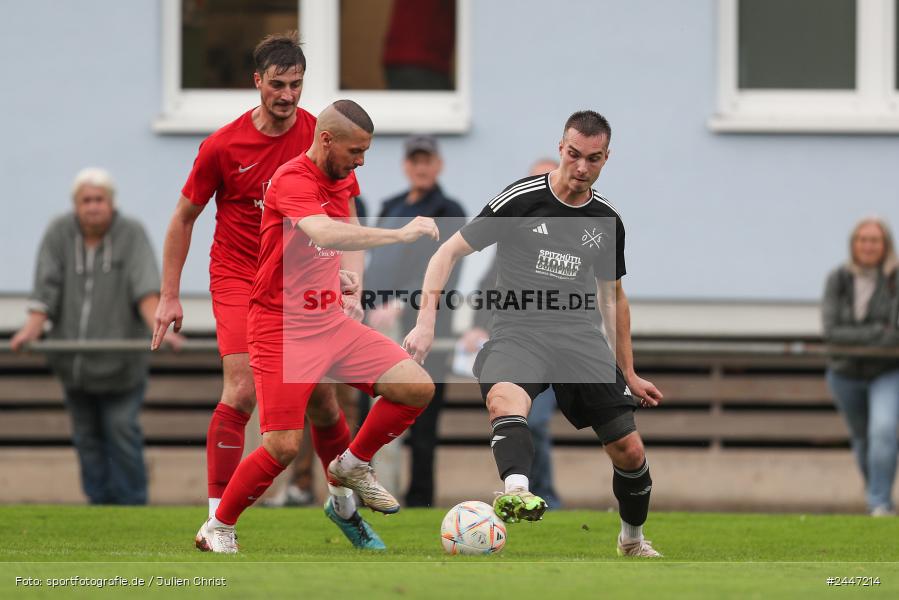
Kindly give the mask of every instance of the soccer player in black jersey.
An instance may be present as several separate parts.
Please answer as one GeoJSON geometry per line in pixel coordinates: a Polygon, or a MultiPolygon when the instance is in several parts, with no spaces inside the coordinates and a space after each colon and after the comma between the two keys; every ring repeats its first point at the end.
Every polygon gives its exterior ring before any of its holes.
{"type": "Polygon", "coordinates": [[[625,273],[623,224],[617,211],[592,188],[609,156],[610,126],[605,118],[594,111],[579,111],[567,120],[559,146],[560,167],[548,174],[518,180],[493,199],[475,219],[444,243],[430,260],[422,285],[423,299],[415,328],[407,335],[403,346],[421,363],[433,344],[436,312],[444,286],[457,260],[496,242],[498,267],[496,290],[485,292],[488,308],[493,300],[492,336],[479,354],[474,367],[486,403],[493,431],[491,446],[505,489],[494,501],[495,512],[506,521],[541,520],[546,503],[528,491],[528,477],[534,452],[526,421],[532,399],[553,384],[561,411],[576,428],[592,427],[613,463],[613,491],[618,500],[621,525],[617,548],[620,555],[651,557],[661,556],[643,536],[652,484],[642,441],[635,427],[634,412],[638,405],[654,407],[663,399],[655,385],[635,374],[631,345],[629,305],[620,280],[625,273]],[[606,335],[592,323],[584,306],[601,312],[606,335]]]}

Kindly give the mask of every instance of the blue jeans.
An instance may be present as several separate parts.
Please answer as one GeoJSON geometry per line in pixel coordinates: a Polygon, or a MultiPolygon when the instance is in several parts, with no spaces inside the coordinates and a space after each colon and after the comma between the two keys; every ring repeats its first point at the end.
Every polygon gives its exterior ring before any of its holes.
{"type": "Polygon", "coordinates": [[[897,468],[897,426],[899,422],[899,370],[889,371],[871,380],[853,379],[828,370],[827,382],[839,408],[846,420],[850,433],[852,447],[859,467],[865,479],[868,509],[883,508],[893,509],[892,490],[897,468]]]}
{"type": "Polygon", "coordinates": [[[535,494],[543,498],[551,509],[561,508],[561,502],[554,488],[552,461],[552,440],[549,428],[549,424],[556,407],[556,399],[554,390],[551,386],[535,398],[528,416],[528,426],[531,432],[535,452],[529,480],[529,488],[535,494]]]}
{"type": "Polygon", "coordinates": [[[65,400],[72,419],[73,441],[78,454],[83,489],[91,504],[115,504],[130,505],[147,504],[147,479],[143,453],[143,437],[139,421],[140,410],[144,399],[145,383],[127,392],[108,394],[94,394],[65,390],[65,400]]]}

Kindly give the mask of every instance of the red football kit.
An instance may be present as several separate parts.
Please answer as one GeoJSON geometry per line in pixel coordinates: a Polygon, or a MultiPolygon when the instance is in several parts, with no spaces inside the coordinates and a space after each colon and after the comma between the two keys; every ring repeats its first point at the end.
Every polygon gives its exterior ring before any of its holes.
{"type": "MultiPolygon", "coordinates": [[[[220,356],[247,353],[247,318],[250,294],[258,260],[259,232],[265,186],[279,166],[307,150],[313,141],[316,117],[297,107],[297,119],[293,126],[281,136],[269,136],[256,129],[252,119],[253,109],[216,131],[202,142],[189,177],[182,190],[182,195],[196,205],[204,206],[214,194],[216,202],[216,226],[210,254],[210,288],[220,356]]],[[[242,457],[245,439],[245,427],[251,415],[220,402],[215,408],[207,433],[207,469],[209,498],[220,498],[242,457]]],[[[348,443],[349,434],[345,433],[343,443],[348,443]]]]}
{"type": "MultiPolygon", "coordinates": [[[[305,408],[315,384],[327,375],[373,395],[373,384],[392,367],[410,358],[399,345],[372,329],[344,315],[339,281],[340,251],[318,247],[297,225],[302,218],[322,214],[339,221],[349,218],[349,200],[360,192],[354,174],[342,180],[329,179],[304,153],[278,168],[266,193],[261,229],[259,263],[250,303],[248,323],[249,350],[262,432],[303,429],[305,408]]],[[[330,429],[313,428],[313,442],[324,466],[346,448],[354,457],[368,462],[379,449],[403,433],[421,413],[424,408],[400,404],[383,397],[376,401],[352,443],[343,417],[330,429]]],[[[265,492],[284,467],[262,445],[242,460],[225,488],[214,517],[223,523],[233,525],[243,511],[265,492]]]]}
{"type": "Polygon", "coordinates": [[[247,313],[259,252],[259,233],[265,186],[277,169],[287,161],[306,151],[312,144],[316,120],[314,116],[297,107],[297,120],[290,130],[279,136],[271,136],[261,133],[253,124],[251,110],[213,133],[201,144],[191,172],[181,194],[197,206],[204,206],[214,194],[216,202],[216,226],[210,254],[210,286],[220,355],[247,353],[247,313]]]}
{"type": "Polygon", "coordinates": [[[253,368],[262,431],[303,429],[306,404],[313,387],[325,376],[347,383],[373,396],[373,384],[390,368],[410,356],[396,343],[372,329],[344,315],[339,277],[341,251],[316,246],[297,224],[304,216],[323,215],[346,222],[350,217],[349,202],[360,193],[354,173],[341,180],[330,179],[303,153],[277,170],[266,193],[261,229],[259,264],[250,302],[248,325],[250,363],[253,368]]]}

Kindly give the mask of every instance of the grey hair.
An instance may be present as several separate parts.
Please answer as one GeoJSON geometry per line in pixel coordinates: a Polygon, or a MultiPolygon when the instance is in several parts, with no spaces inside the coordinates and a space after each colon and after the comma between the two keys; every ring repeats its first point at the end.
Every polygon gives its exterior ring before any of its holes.
{"type": "Polygon", "coordinates": [[[855,261],[853,250],[853,245],[860,229],[864,226],[870,224],[875,224],[880,228],[884,238],[884,256],[881,265],[881,269],[884,275],[890,275],[896,270],[899,265],[892,234],[890,227],[884,219],[878,216],[866,216],[859,220],[852,229],[849,239],[849,259],[846,266],[852,271],[857,273],[861,268],[855,261]]]}
{"type": "Polygon", "coordinates": [[[115,184],[109,172],[101,168],[89,167],[83,169],[77,173],[72,184],[71,193],[73,201],[83,186],[90,185],[104,189],[114,203],[116,192],[115,184]]]}

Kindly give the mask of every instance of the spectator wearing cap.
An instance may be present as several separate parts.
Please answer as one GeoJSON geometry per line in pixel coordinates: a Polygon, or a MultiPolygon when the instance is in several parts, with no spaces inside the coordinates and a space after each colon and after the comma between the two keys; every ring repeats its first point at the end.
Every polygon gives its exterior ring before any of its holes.
{"type": "MultiPolygon", "coordinates": [[[[48,226],[38,252],[33,293],[30,298],[28,321],[11,339],[13,350],[22,350],[48,330],[47,337],[54,340],[142,339],[148,342],[159,297],[160,275],[152,248],[142,224],[115,211],[115,187],[109,174],[102,169],[90,168],[77,173],[72,188],[74,210],[55,219],[48,226]]],[[[147,381],[147,355],[139,352],[79,352],[51,354],[47,361],[63,385],[65,401],[71,417],[73,440],[79,459],[83,489],[91,504],[146,504],[147,482],[139,417],[147,381]]],[[[181,344],[181,335],[166,336],[173,348],[181,344]]]]}
{"type": "MultiPolygon", "coordinates": [[[[397,228],[418,216],[433,217],[437,222],[441,240],[447,239],[465,223],[465,215],[460,204],[446,196],[438,182],[443,165],[436,137],[418,134],[407,139],[404,145],[403,169],[409,184],[408,189],[384,201],[375,226],[397,228]]],[[[444,351],[433,351],[424,364],[435,382],[435,395],[430,405],[410,429],[408,441],[412,451],[411,476],[405,504],[409,506],[429,506],[433,504],[434,490],[433,468],[436,443],[438,417],[443,404],[449,354],[444,351]]],[[[374,250],[365,276],[366,288],[370,290],[416,290],[422,280],[428,261],[439,245],[436,241],[422,238],[414,244],[386,246],[374,250]]],[[[408,331],[414,328],[417,312],[399,301],[389,301],[369,312],[368,321],[376,329],[408,331]]],[[[439,337],[451,336],[452,311],[442,310],[438,314],[435,334],[439,337]]],[[[455,288],[456,278],[451,278],[447,285],[447,290],[455,288]]]]}

